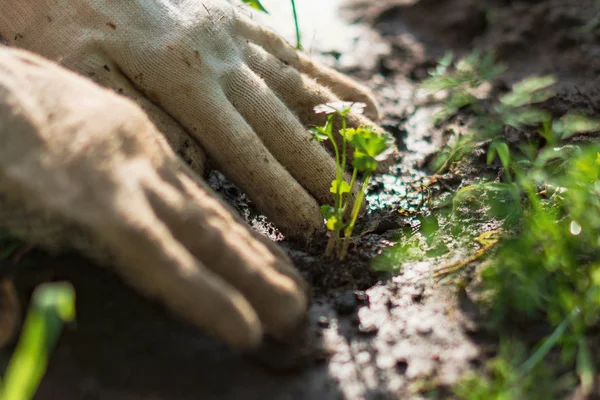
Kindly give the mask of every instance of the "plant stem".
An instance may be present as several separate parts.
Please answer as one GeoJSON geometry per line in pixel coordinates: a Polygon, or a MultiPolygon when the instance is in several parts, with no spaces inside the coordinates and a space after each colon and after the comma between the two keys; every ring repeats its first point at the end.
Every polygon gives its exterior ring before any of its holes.
{"type": "Polygon", "coordinates": [[[345,171],[346,167],[347,157],[347,141],[345,133],[347,128],[346,120],[345,116],[342,116],[342,137],[343,141],[342,158],[342,171],[345,171]]]}
{"type": "Polygon", "coordinates": [[[335,231],[330,231],[330,233],[325,253],[325,256],[328,257],[332,256],[335,249],[335,245],[337,241],[339,231],[337,230],[333,230],[335,231]]]}
{"type": "MultiPolygon", "coordinates": [[[[336,179],[338,182],[335,195],[335,208],[336,216],[338,213],[338,209],[341,208],[341,202],[340,187],[339,183],[343,177],[343,170],[341,169],[340,160],[339,150],[336,142],[333,137],[333,133],[330,131],[330,138],[332,145],[334,149],[336,164],[336,179]]],[[[331,121],[330,130],[333,125],[333,119],[332,117],[331,121]]]]}
{"type": "MultiPolygon", "coordinates": [[[[340,167],[340,174],[337,178],[339,182],[344,181],[344,174],[346,169],[347,155],[347,142],[345,134],[346,128],[346,119],[343,115],[341,116],[342,120],[342,159],[340,167]]],[[[340,194],[340,203],[339,208],[341,209],[345,209],[343,198],[344,194],[340,194]]],[[[342,217],[345,211],[341,210],[340,213],[340,217],[342,217]]],[[[352,185],[350,185],[350,190],[352,190],[352,185]]],[[[339,184],[338,187],[339,190],[339,184]]]]}
{"type": "Polygon", "coordinates": [[[349,244],[349,240],[351,236],[352,232],[360,211],[361,205],[364,199],[366,192],[372,173],[369,173],[363,177],[362,184],[352,209],[351,215],[351,219],[349,223],[346,227],[344,233],[344,239],[342,247],[339,256],[340,260],[343,260],[345,258],[349,244]]]}
{"type": "Polygon", "coordinates": [[[291,0],[293,14],[295,26],[296,36],[296,49],[301,50],[302,50],[301,39],[299,26],[297,12],[295,4],[295,0],[291,0]]]}
{"type": "MultiPolygon", "coordinates": [[[[332,129],[334,121],[334,114],[332,114],[329,121],[329,137],[334,149],[336,164],[336,177],[337,185],[334,204],[335,206],[335,214],[339,221],[342,221],[342,214],[341,210],[343,203],[342,198],[342,194],[340,193],[341,187],[340,183],[343,179],[343,175],[344,171],[341,167],[339,150],[336,142],[333,137],[332,129]]],[[[339,240],[339,228],[331,231],[326,251],[326,256],[330,256],[332,255],[339,240]]]]}
{"type": "MultiPolygon", "coordinates": [[[[354,168],[350,185],[351,194],[355,185],[358,171],[356,168],[354,168]]],[[[342,214],[345,214],[345,209],[348,204],[349,203],[346,203],[342,212],[342,214]]]]}
{"type": "Polygon", "coordinates": [[[525,361],[517,371],[515,381],[519,381],[535,367],[547,354],[550,350],[558,341],[572,322],[581,312],[580,307],[574,307],[567,317],[562,321],[550,336],[529,359],[525,361]]]}

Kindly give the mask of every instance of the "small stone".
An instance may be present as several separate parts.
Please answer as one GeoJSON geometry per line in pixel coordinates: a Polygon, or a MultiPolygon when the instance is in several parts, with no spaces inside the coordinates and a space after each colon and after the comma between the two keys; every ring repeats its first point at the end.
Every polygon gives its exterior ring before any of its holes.
{"type": "Polygon", "coordinates": [[[427,323],[423,323],[419,325],[418,325],[416,329],[417,333],[423,335],[428,335],[432,333],[433,332],[433,328],[431,324],[427,323]]]}
{"type": "Polygon", "coordinates": [[[371,360],[371,356],[369,352],[365,351],[358,353],[355,358],[357,364],[368,364],[371,360]]]}
{"type": "Polygon", "coordinates": [[[376,366],[380,369],[389,369],[395,366],[396,362],[395,358],[388,354],[381,354],[377,357],[376,362],[376,366]]]}
{"type": "Polygon", "coordinates": [[[412,293],[411,297],[413,301],[418,303],[422,303],[424,298],[425,286],[421,284],[415,287],[415,291],[412,293]]]}
{"type": "Polygon", "coordinates": [[[328,318],[325,316],[320,316],[317,321],[318,326],[325,328],[329,326],[330,324],[329,318],[328,318]]]}
{"type": "Polygon", "coordinates": [[[359,324],[358,329],[361,334],[366,335],[372,335],[377,333],[378,331],[378,327],[374,325],[371,324],[367,325],[359,324]]]}
{"type": "Polygon", "coordinates": [[[369,296],[363,291],[357,291],[355,292],[354,292],[356,300],[360,303],[364,305],[368,305],[369,303],[369,296]]]}
{"type": "Polygon", "coordinates": [[[356,309],[357,305],[356,297],[352,291],[347,291],[338,294],[335,298],[334,302],[334,306],[336,310],[339,314],[346,315],[352,313],[356,309]]]}
{"type": "Polygon", "coordinates": [[[408,368],[408,363],[404,360],[398,360],[396,363],[396,368],[400,374],[405,374],[408,368]]]}

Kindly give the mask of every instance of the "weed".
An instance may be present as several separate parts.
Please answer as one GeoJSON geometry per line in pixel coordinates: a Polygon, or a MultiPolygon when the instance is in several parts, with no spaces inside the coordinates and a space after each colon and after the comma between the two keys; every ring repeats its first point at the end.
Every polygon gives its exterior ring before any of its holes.
{"type": "MultiPolygon", "coordinates": [[[[557,120],[536,105],[552,96],[553,76],[529,77],[514,85],[511,90],[495,99],[479,98],[483,85],[505,69],[495,65],[492,54],[482,56],[476,52],[456,63],[451,54],[443,58],[424,83],[426,89],[447,92],[437,122],[449,119],[460,110],[469,114],[468,130],[440,155],[433,166],[440,173],[461,161],[477,147],[487,146],[487,163],[500,162],[503,176],[479,181],[458,191],[452,201],[452,210],[423,218],[421,240],[404,240],[405,245],[425,249],[424,256],[430,256],[431,245],[450,235],[464,245],[483,226],[482,221],[502,226],[504,233],[494,246],[491,256],[479,252],[486,249],[485,244],[467,261],[475,261],[485,255],[489,258],[481,267],[480,303],[487,311],[491,327],[503,335],[516,323],[545,325],[551,334],[536,348],[531,357],[520,365],[502,356],[493,360],[487,375],[465,380],[456,390],[457,396],[465,399],[488,398],[500,399],[519,398],[537,398],[529,391],[544,386],[543,378],[549,382],[558,375],[541,362],[554,347],[560,349],[561,359],[554,364],[559,369],[575,369],[582,393],[589,393],[596,369],[588,347],[590,328],[600,323],[600,157],[600,145],[578,145],[564,141],[574,133],[599,130],[600,124],[583,115],[570,112],[557,120]],[[505,138],[506,127],[512,127],[514,132],[533,131],[534,135],[510,144],[505,138]],[[438,221],[437,225],[426,221],[438,221]]],[[[401,247],[395,255],[386,255],[387,259],[402,263],[408,251],[401,247]]],[[[455,272],[465,263],[454,263],[442,271],[455,272]]],[[[378,268],[387,268],[380,261],[378,268]]]]}
{"type": "Polygon", "coordinates": [[[70,284],[60,282],[41,285],[35,289],[32,299],[32,305],[28,312],[18,344],[7,368],[0,386],[0,398],[4,400],[25,400],[33,398],[45,372],[50,352],[54,346],[61,330],[62,322],[74,320],[75,313],[74,290],[70,284]]]}
{"type": "Polygon", "coordinates": [[[350,112],[357,114],[362,113],[366,105],[364,103],[339,102],[320,105],[314,108],[314,112],[328,114],[327,120],[324,126],[311,129],[312,139],[321,142],[329,140],[333,148],[336,162],[336,177],[332,182],[330,191],[334,196],[333,205],[322,205],[321,211],[330,234],[325,255],[330,256],[336,251],[339,258],[343,260],[346,256],[352,233],[360,212],[361,208],[372,173],[376,170],[378,162],[386,159],[393,150],[393,139],[387,135],[378,133],[371,126],[361,126],[357,128],[347,128],[346,117],[350,112]],[[348,144],[353,147],[353,158],[352,162],[353,170],[350,182],[346,182],[345,175],[348,157],[348,144]],[[334,137],[334,128],[336,115],[341,119],[341,128],[338,133],[342,139],[340,148],[334,137]],[[347,210],[351,203],[347,198],[351,192],[358,191],[351,209],[348,222],[344,222],[347,210]],[[361,172],[360,184],[358,176],[361,172]],[[344,237],[340,238],[342,231],[344,237]]]}
{"type": "Polygon", "coordinates": [[[527,374],[522,374],[522,366],[529,362],[523,359],[527,350],[526,346],[513,337],[509,340],[504,340],[500,343],[498,355],[486,363],[483,374],[473,372],[465,375],[459,383],[453,389],[455,398],[467,400],[510,400],[517,399],[544,400],[564,397],[566,390],[573,385],[573,374],[563,374],[557,381],[555,369],[548,365],[534,364],[527,374]]]}

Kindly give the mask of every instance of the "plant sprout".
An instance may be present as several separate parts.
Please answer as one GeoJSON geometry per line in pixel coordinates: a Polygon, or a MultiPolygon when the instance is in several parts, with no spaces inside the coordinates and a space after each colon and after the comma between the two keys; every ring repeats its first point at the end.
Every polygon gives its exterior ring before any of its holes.
{"type": "Polygon", "coordinates": [[[334,195],[333,205],[323,205],[320,210],[325,219],[326,226],[329,231],[329,239],[326,250],[326,255],[331,256],[336,250],[339,259],[343,260],[346,255],[353,230],[359,215],[369,182],[373,173],[376,169],[379,161],[385,160],[393,150],[393,140],[389,135],[377,133],[372,126],[361,126],[357,128],[347,128],[346,116],[350,113],[361,114],[366,105],[362,103],[346,102],[336,102],[319,105],[314,108],[314,112],[328,114],[327,120],[324,126],[320,126],[310,130],[313,135],[312,139],[321,142],[329,140],[333,148],[336,164],[336,174],[329,191],[334,195]],[[353,147],[353,158],[352,162],[353,170],[350,182],[346,181],[345,174],[348,158],[348,143],[353,147]],[[341,139],[341,148],[334,138],[334,125],[336,117],[341,118],[341,128],[339,132],[341,139]],[[357,192],[353,205],[349,195],[353,192],[357,192]],[[349,206],[351,206],[349,221],[345,218],[349,206]],[[361,172],[360,184],[358,176],[361,172]]]}

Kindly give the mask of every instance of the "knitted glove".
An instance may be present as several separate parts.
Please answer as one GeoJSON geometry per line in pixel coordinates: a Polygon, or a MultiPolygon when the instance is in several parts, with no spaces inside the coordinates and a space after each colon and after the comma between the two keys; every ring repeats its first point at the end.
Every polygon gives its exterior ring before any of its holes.
{"type": "MultiPolygon", "coordinates": [[[[200,145],[223,173],[249,195],[254,204],[289,236],[308,237],[323,229],[323,219],[319,212],[319,205],[331,202],[330,186],[335,174],[335,162],[330,153],[316,142],[310,141],[306,127],[323,123],[324,115],[314,115],[312,108],[317,104],[342,100],[366,102],[368,116],[377,117],[376,105],[367,90],[335,71],[314,65],[306,56],[296,51],[275,34],[261,27],[224,0],[133,0],[120,2],[91,0],[1,0],[0,5],[0,33],[11,45],[34,51],[135,100],[146,112],[176,151],[197,168],[201,161],[200,145]]],[[[350,115],[349,126],[374,123],[361,115],[350,115]]]]}
{"type": "Polygon", "coordinates": [[[303,281],[282,251],[271,242],[247,228],[175,154],[163,137],[139,107],[130,101],[42,58],[24,51],[0,46],[0,226],[50,249],[74,247],[107,262],[107,256],[121,275],[144,293],[156,297],[182,317],[227,341],[231,346],[248,348],[258,345],[264,331],[281,336],[294,329],[303,318],[307,305],[307,297],[303,281]]]}

